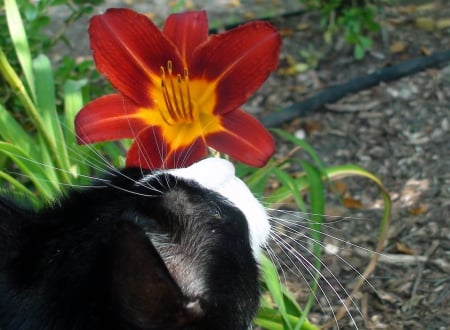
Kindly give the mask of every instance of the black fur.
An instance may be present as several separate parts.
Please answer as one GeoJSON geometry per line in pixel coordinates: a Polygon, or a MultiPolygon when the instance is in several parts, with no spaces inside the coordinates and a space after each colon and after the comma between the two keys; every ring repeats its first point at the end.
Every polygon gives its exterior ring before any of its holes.
{"type": "Polygon", "coordinates": [[[107,186],[96,186],[71,192],[53,205],[36,212],[19,206],[5,198],[0,198],[0,330],[49,329],[214,329],[241,330],[247,328],[257,309],[259,297],[257,275],[257,265],[250,247],[248,225],[242,212],[218,194],[194,183],[162,173],[142,186],[135,183],[144,176],[141,169],[129,169],[109,177],[107,186]]]}

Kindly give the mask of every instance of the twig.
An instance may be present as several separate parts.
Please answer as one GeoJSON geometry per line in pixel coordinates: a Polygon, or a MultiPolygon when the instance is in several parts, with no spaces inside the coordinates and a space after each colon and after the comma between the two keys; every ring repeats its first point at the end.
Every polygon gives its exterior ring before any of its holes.
{"type": "Polygon", "coordinates": [[[411,298],[409,299],[413,299],[416,294],[417,290],[418,287],[421,281],[424,268],[427,263],[430,259],[430,258],[434,253],[438,247],[440,243],[439,241],[435,240],[432,244],[427,250],[425,254],[425,260],[419,264],[417,272],[417,275],[411,290],[411,298]]]}

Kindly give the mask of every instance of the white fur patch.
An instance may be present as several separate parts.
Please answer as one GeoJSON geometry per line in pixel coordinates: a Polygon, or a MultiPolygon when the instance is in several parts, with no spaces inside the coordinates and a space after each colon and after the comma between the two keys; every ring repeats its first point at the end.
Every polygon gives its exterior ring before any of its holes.
{"type": "Polygon", "coordinates": [[[208,158],[194,164],[187,168],[169,170],[168,173],[178,177],[195,181],[204,187],[220,194],[226,198],[242,211],[246,218],[249,227],[251,244],[255,256],[258,257],[260,251],[260,247],[264,245],[269,235],[270,227],[267,214],[263,206],[254,196],[244,182],[235,176],[235,169],[232,163],[224,159],[216,158],[208,158]]]}

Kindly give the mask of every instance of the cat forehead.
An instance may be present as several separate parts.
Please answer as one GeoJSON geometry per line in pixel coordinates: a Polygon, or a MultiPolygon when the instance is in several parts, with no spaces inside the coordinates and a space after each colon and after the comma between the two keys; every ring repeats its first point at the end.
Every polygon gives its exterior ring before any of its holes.
{"type": "Polygon", "coordinates": [[[216,192],[224,197],[234,205],[239,208],[246,218],[249,227],[251,244],[255,255],[259,254],[260,247],[265,244],[269,234],[270,228],[267,214],[263,206],[255,197],[244,182],[235,176],[235,169],[232,163],[227,160],[218,158],[208,158],[194,164],[189,167],[157,172],[144,177],[140,182],[143,183],[165,173],[170,174],[175,177],[189,181],[193,181],[205,188],[216,192]]]}

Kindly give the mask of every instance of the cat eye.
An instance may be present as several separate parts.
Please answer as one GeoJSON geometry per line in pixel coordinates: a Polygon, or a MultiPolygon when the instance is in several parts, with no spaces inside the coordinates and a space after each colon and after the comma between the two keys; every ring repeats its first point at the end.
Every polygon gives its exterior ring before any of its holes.
{"type": "Polygon", "coordinates": [[[213,202],[209,202],[209,204],[211,212],[211,217],[215,219],[221,220],[225,217],[224,216],[223,212],[221,208],[217,203],[213,202]]]}

